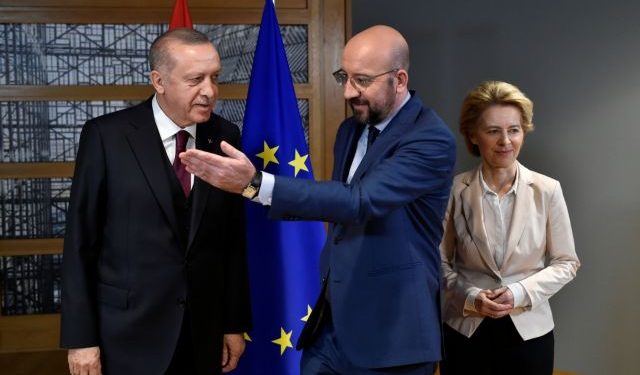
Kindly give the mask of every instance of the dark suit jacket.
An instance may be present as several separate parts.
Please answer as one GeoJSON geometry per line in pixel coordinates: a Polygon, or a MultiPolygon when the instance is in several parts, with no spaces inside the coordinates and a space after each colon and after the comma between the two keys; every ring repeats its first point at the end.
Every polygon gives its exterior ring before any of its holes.
{"type": "MultiPolygon", "coordinates": [[[[223,192],[196,178],[194,184],[191,217],[180,221],[170,183],[173,173],[154,121],[150,99],[142,104],[88,121],[82,130],[67,219],[62,280],[62,301],[61,346],[67,348],[101,346],[103,371],[107,374],[161,374],[166,370],[175,348],[185,311],[189,311],[198,373],[211,374],[220,373],[222,334],[249,330],[250,316],[244,233],[244,207],[240,196],[223,192]]],[[[215,114],[208,122],[197,125],[196,148],[220,154],[219,144],[223,139],[238,147],[239,132],[236,126],[215,114]]]]}
{"type": "Polygon", "coordinates": [[[335,143],[333,181],[315,183],[304,180],[276,177],[270,214],[274,218],[296,217],[330,222],[328,237],[321,258],[321,276],[328,279],[331,311],[338,341],[346,356],[358,366],[370,368],[387,367],[439,360],[441,355],[440,314],[440,259],[438,248],[443,231],[442,222],[450,190],[455,159],[455,141],[450,131],[440,118],[414,95],[378,137],[363,159],[349,185],[341,181],[351,162],[348,157],[359,127],[353,118],[347,119],[339,128],[335,143]]]}

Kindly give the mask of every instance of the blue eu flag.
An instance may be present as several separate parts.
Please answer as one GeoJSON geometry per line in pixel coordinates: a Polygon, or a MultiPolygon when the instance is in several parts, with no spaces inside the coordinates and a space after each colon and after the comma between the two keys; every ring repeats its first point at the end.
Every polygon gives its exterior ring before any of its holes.
{"type": "MultiPolygon", "coordinates": [[[[293,348],[318,294],[320,285],[318,264],[320,251],[325,240],[325,231],[322,223],[301,221],[276,221],[267,219],[267,207],[251,202],[247,202],[247,239],[253,315],[253,330],[248,333],[246,350],[235,373],[281,375],[299,373],[300,353],[293,348]]],[[[244,151],[257,168],[273,174],[313,180],[313,173],[288,63],[272,0],[266,0],[253,63],[243,127],[242,144],[244,151]]]]}

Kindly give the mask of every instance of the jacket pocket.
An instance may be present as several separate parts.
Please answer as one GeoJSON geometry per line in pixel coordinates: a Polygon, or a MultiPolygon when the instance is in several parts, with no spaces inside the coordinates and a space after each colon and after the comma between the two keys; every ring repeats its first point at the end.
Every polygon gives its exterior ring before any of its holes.
{"type": "Polygon", "coordinates": [[[117,308],[123,309],[127,309],[128,305],[128,290],[105,284],[101,283],[98,283],[97,290],[97,300],[107,305],[117,308]]]}

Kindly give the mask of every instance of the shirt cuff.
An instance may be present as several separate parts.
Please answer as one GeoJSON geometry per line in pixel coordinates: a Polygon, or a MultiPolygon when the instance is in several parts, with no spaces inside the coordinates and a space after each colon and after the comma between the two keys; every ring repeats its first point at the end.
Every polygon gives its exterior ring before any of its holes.
{"type": "Polygon", "coordinates": [[[478,294],[481,290],[482,289],[475,289],[471,291],[467,294],[467,295],[464,306],[463,315],[465,317],[477,311],[475,307],[475,300],[478,294]]]}
{"type": "Polygon", "coordinates": [[[523,307],[530,305],[530,301],[528,296],[523,286],[518,282],[507,285],[507,287],[511,290],[514,300],[514,308],[523,307]]]}
{"type": "Polygon", "coordinates": [[[263,204],[261,205],[269,206],[271,205],[274,186],[275,184],[275,179],[274,175],[263,171],[261,171],[262,175],[262,179],[260,189],[258,195],[252,200],[255,202],[263,204]]]}

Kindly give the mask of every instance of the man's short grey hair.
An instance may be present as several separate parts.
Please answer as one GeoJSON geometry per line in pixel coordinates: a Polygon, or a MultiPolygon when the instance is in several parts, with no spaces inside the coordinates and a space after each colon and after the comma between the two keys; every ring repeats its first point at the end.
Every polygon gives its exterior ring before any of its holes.
{"type": "Polygon", "coordinates": [[[157,37],[151,45],[148,58],[149,64],[151,70],[158,70],[163,68],[169,70],[173,69],[174,62],[167,48],[170,43],[175,41],[189,45],[212,44],[208,37],[203,33],[193,29],[187,28],[177,28],[166,32],[157,37]]]}

